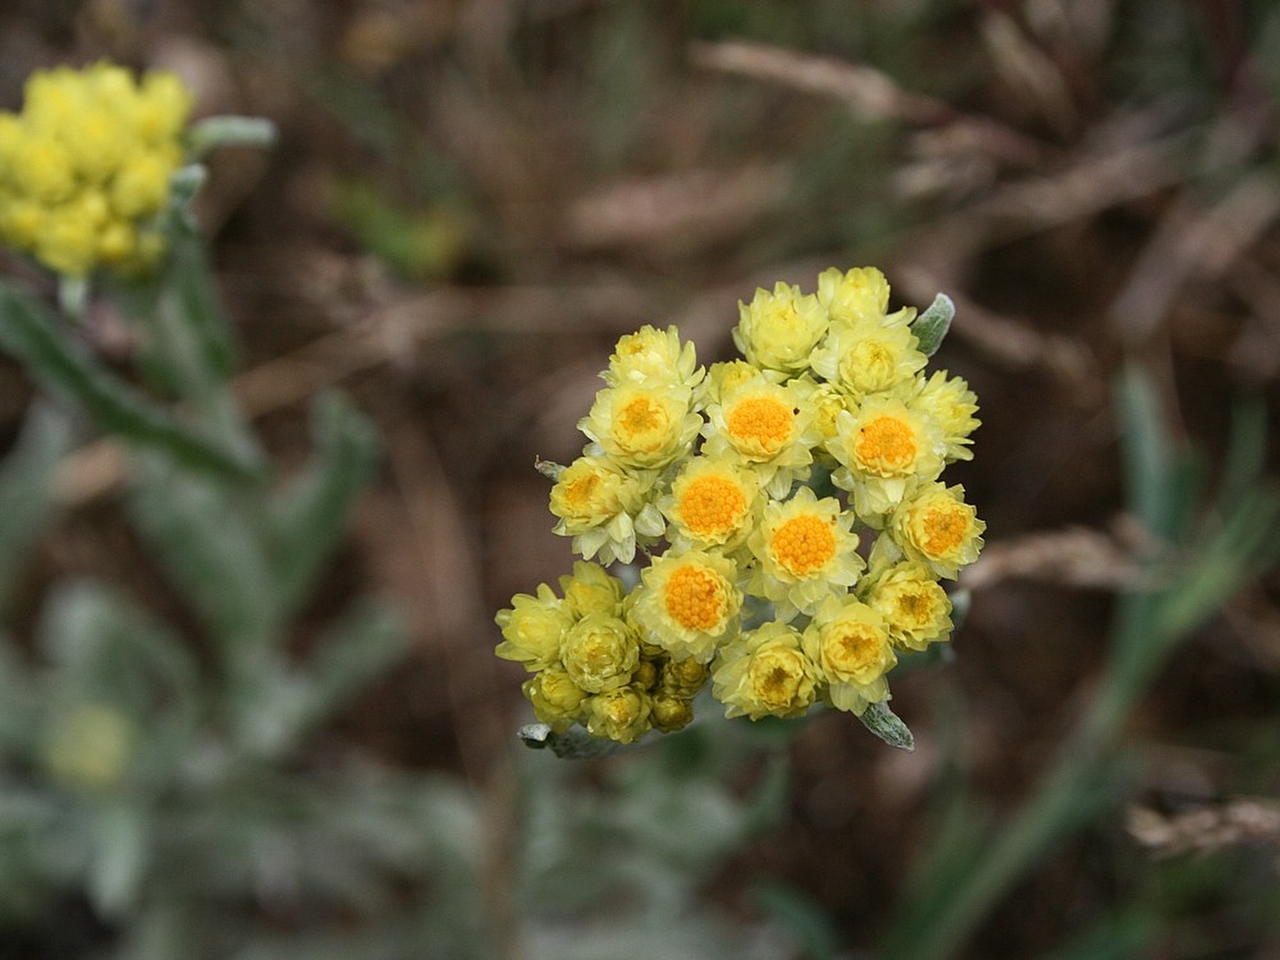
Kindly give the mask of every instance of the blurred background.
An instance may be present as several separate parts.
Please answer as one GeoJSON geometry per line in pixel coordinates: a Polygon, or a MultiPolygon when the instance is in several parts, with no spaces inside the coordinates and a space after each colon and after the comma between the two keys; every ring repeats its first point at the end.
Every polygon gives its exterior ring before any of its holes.
{"type": "MultiPolygon", "coordinates": [[[[1280,957],[1280,584],[1269,570],[1279,532],[1266,477],[1276,450],[1267,430],[1280,372],[1280,7],[1269,0],[755,0],[9,0],[0,11],[0,107],[16,111],[32,69],[104,59],[178,71],[197,92],[197,113],[268,116],[281,132],[274,149],[219,151],[196,206],[240,352],[236,392],[285,477],[307,458],[311,400],[336,388],[372,421],[383,446],[376,473],[284,641],[298,657],[353,598],[372,595],[400,617],[403,648],[289,750],[240,808],[224,798],[90,799],[88,855],[32,840],[34,775],[10,755],[0,788],[0,957],[815,957],[1280,957]],[[596,761],[566,762],[519,746],[521,669],[493,658],[495,610],[571,569],[569,542],[554,535],[536,457],[567,463],[615,339],[644,323],[677,324],[705,362],[729,358],[738,302],[780,279],[811,289],[824,267],[883,268],[897,305],[926,306],[941,289],[958,304],[953,330],[932,364],[966,378],[982,403],[974,459],[950,470],[988,524],[985,556],[960,578],[972,601],[948,660],[894,679],[894,707],[916,734],[915,752],[893,751],[844,714],[784,726],[709,721],[663,744],[596,761]],[[1138,668],[1125,652],[1155,635],[1159,648],[1138,668]]],[[[42,666],[35,640],[58,584],[90,578],[128,596],[201,660],[201,626],[121,504],[129,477],[110,446],[87,437],[55,470],[56,517],[27,554],[7,609],[12,658],[42,666]]],[[[0,368],[0,441],[12,449],[37,390],[8,360],[0,368]]],[[[127,370],[130,343],[106,312],[89,323],[94,348],[127,370]]],[[[6,254],[2,269],[51,294],[33,268],[6,254]]],[[[79,800],[54,799],[38,823],[57,824],[79,800]]]]}

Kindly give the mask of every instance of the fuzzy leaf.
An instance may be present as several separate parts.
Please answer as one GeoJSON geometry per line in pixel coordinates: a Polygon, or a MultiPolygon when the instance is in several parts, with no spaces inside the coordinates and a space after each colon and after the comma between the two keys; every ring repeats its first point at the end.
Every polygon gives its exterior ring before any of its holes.
{"type": "Polygon", "coordinates": [[[140,395],[69,336],[41,304],[0,283],[0,347],[15,357],[44,388],[83,407],[101,430],[162,453],[169,458],[198,471],[243,480],[255,478],[260,465],[215,444],[140,395]]]}
{"type": "Polygon", "coordinates": [[[933,302],[912,324],[912,330],[919,342],[919,349],[927,356],[932,356],[940,346],[948,331],[955,313],[955,304],[947,295],[939,293],[933,302]]]}
{"type": "Polygon", "coordinates": [[[870,704],[860,718],[865,727],[889,745],[908,751],[914,750],[914,738],[907,726],[884,702],[870,704]]]}

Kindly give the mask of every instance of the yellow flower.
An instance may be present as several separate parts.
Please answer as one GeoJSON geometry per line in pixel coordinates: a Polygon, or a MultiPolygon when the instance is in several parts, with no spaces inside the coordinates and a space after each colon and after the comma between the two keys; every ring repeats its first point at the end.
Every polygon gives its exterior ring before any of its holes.
{"type": "Polygon", "coordinates": [[[671,659],[664,663],[660,672],[659,685],[663,691],[675,697],[691,699],[704,687],[710,675],[707,665],[691,658],[680,660],[671,659]]]}
{"type": "Polygon", "coordinates": [[[517,594],[512,601],[513,606],[499,611],[494,618],[505,639],[494,649],[497,657],[522,663],[531,672],[542,670],[559,660],[562,641],[574,621],[563,601],[557,598],[548,584],[539,584],[536,596],[517,594]]]}
{"type": "Polygon", "coordinates": [[[561,646],[560,655],[563,667],[577,686],[590,693],[598,693],[622,686],[630,682],[632,672],[639,661],[640,651],[638,639],[629,625],[621,619],[610,614],[597,612],[588,614],[572,626],[565,635],[561,646]]]}
{"type": "Polygon", "coordinates": [[[853,268],[843,273],[837,268],[832,267],[822,272],[818,278],[817,298],[829,315],[832,322],[852,322],[862,320],[870,320],[878,323],[883,321],[887,311],[890,289],[886,279],[879,269],[872,267],[853,268]]]}
{"type": "Polygon", "coordinates": [[[588,694],[576,685],[565,669],[559,665],[552,665],[540,671],[522,684],[522,692],[532,705],[535,716],[538,720],[549,725],[556,733],[563,733],[581,718],[588,694]]]}
{"type": "Polygon", "coordinates": [[[612,387],[629,382],[641,384],[669,384],[693,389],[702,381],[704,370],[697,366],[695,345],[691,341],[681,344],[678,330],[673,324],[663,332],[650,325],[644,325],[636,333],[625,335],[619,339],[607,370],[601,375],[612,387]]]}
{"type": "Polygon", "coordinates": [[[885,391],[913,378],[927,363],[927,358],[918,348],[917,339],[907,324],[887,325],[879,318],[861,318],[853,321],[833,324],[827,337],[813,355],[812,366],[814,372],[858,399],[867,394],[885,391]]]}
{"type": "Polygon", "coordinates": [[[50,773],[56,780],[74,787],[93,790],[107,789],[118,783],[126,773],[136,735],[134,723],[116,707],[98,703],[81,703],[56,715],[46,746],[44,761],[50,773]]]}
{"type": "Polygon", "coordinates": [[[572,574],[559,577],[559,581],[564,599],[565,607],[574,618],[581,618],[593,613],[616,615],[625,591],[622,581],[610,575],[601,564],[579,560],[574,563],[572,574]]]}
{"type": "Polygon", "coordinates": [[[712,363],[697,391],[697,404],[702,409],[713,403],[719,403],[725,395],[745,383],[761,378],[771,382],[782,382],[786,375],[767,369],[763,370],[743,359],[712,363]]]}
{"type": "Polygon", "coordinates": [[[758,288],[750,304],[739,303],[740,321],[732,332],[734,343],[750,363],[758,367],[794,373],[807,369],[810,353],[826,332],[828,324],[827,313],[814,295],[802,295],[798,288],[779,281],[771,292],[758,288]]]}
{"type": "Polygon", "coordinates": [[[653,728],[663,733],[670,733],[682,729],[690,723],[694,716],[693,700],[662,691],[652,694],[649,721],[653,728]]]}
{"type": "Polygon", "coordinates": [[[747,716],[754,720],[764,716],[791,717],[803,714],[816,699],[818,678],[816,666],[802,650],[802,635],[790,625],[772,620],[745,634],[723,648],[712,678],[714,697],[726,705],[726,717],[747,716]]]}
{"type": "Polygon", "coordinates": [[[884,618],[878,611],[855,599],[840,600],[833,597],[824,601],[804,633],[803,647],[806,653],[814,662],[827,686],[823,697],[837,708],[861,715],[869,704],[887,699],[889,695],[886,673],[896,665],[897,659],[892,648],[884,618]]]}
{"type": "Polygon", "coordinates": [[[937,425],[942,437],[947,462],[972,459],[972,453],[967,446],[972,443],[970,435],[981,423],[974,415],[978,411],[977,399],[965,380],[959,377],[949,377],[946,371],[939,370],[927,379],[918,381],[908,403],[910,408],[937,425]]]}
{"type": "Polygon", "coordinates": [[[650,471],[626,472],[604,457],[583,456],[561,470],[550,494],[550,511],[560,519],[553,529],[558,535],[573,537],[573,550],[588,560],[598,554],[606,564],[616,559],[628,563],[634,558],[637,545],[649,546],[657,543],[665,530],[665,522],[655,506],[645,501],[645,495],[653,484],[656,474],[650,471]]]}
{"type": "Polygon", "coordinates": [[[747,541],[755,560],[746,589],[748,593],[773,601],[779,620],[790,621],[798,613],[811,614],[819,603],[828,596],[842,596],[857,580],[865,563],[857,552],[859,537],[850,530],[854,519],[835,498],[818,499],[812,489],[802,486],[789,501],[766,503],[762,519],[747,541]]]}
{"type": "Polygon", "coordinates": [[[587,730],[593,736],[626,744],[633,742],[650,729],[649,718],[652,707],[650,698],[642,691],[632,686],[625,686],[590,697],[587,703],[587,730]]]}
{"type": "Polygon", "coordinates": [[[950,600],[927,566],[909,561],[904,561],[887,568],[866,585],[864,601],[883,616],[892,642],[897,646],[922,651],[929,643],[948,640],[953,626],[950,615],[952,608],[950,600]]]}
{"type": "Polygon", "coordinates": [[[758,498],[759,484],[754,475],[731,462],[716,458],[695,457],[685,462],[672,483],[671,491],[658,502],[658,507],[671,522],[673,548],[677,550],[702,547],[716,547],[729,550],[741,543],[749,531],[758,498]]]}
{"type": "Polygon", "coordinates": [[[619,465],[640,470],[662,468],[688,453],[702,423],[701,416],[690,409],[692,395],[690,389],[670,384],[647,384],[628,381],[599,391],[588,416],[579,422],[579,429],[598,444],[603,453],[619,465]]]}
{"type": "Polygon", "coordinates": [[[713,553],[695,550],[682,553],[668,553],[654,559],[641,575],[641,583],[632,594],[631,616],[641,629],[647,640],[661,647],[677,659],[692,658],[703,664],[711,660],[719,643],[729,638],[736,629],[743,594],[736,586],[737,568],[732,559],[713,553]]]}
{"type": "Polygon", "coordinates": [[[860,518],[869,522],[893,509],[917,483],[934,480],[942,471],[944,446],[937,425],[912,411],[897,397],[867,397],[855,413],[846,411],[837,416],[837,437],[826,446],[828,450],[842,466],[831,475],[835,485],[852,493],[854,510],[860,518]]]}
{"type": "Polygon", "coordinates": [[[105,263],[131,274],[151,265],[162,240],[148,225],[168,199],[171,177],[182,160],[180,136],[191,107],[191,94],[173,74],[148,74],[139,86],[122,67],[99,63],[79,72],[64,67],[36,73],[27,81],[23,113],[0,115],[0,211],[0,240],[30,254],[50,268],[65,275],[80,276],[105,263]],[[88,217],[90,211],[101,211],[101,217],[88,217]]]}
{"type": "Polygon", "coordinates": [[[887,527],[896,543],[909,559],[926,564],[936,576],[955,579],[960,568],[975,561],[983,545],[981,535],[985,529],[985,523],[977,517],[975,508],[963,500],[964,488],[958,485],[948,487],[936,481],[927,485],[896,508],[887,527]]]}
{"type": "Polygon", "coordinates": [[[725,391],[719,402],[711,404],[707,410],[708,421],[703,430],[706,440],[701,451],[704,455],[716,458],[732,457],[750,467],[757,475],[763,488],[773,497],[785,496],[795,480],[807,478],[813,460],[812,449],[818,439],[813,423],[813,409],[807,401],[812,385],[798,379],[781,385],[758,376],[725,391]]]}

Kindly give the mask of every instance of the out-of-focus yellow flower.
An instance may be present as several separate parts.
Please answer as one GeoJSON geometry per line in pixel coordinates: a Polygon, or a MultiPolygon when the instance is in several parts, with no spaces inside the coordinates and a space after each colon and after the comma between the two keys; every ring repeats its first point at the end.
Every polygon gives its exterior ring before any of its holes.
{"type": "Polygon", "coordinates": [[[710,662],[719,643],[728,639],[736,629],[743,595],[736,585],[737,569],[732,559],[706,551],[689,551],[656,557],[641,575],[641,585],[633,592],[630,613],[649,641],[661,647],[677,659],[692,658],[701,663],[710,662]]]}
{"type": "Polygon", "coordinates": [[[837,708],[861,715],[869,704],[885,700],[889,695],[886,673],[897,663],[883,615],[855,598],[838,599],[833,597],[825,600],[804,632],[804,650],[817,666],[823,681],[828,684],[823,697],[837,708]]]}
{"type": "Polygon", "coordinates": [[[522,691],[530,703],[538,720],[545,723],[558,733],[563,733],[581,718],[588,694],[576,685],[563,666],[553,665],[540,671],[523,684],[522,691]]]}
{"type": "Polygon", "coordinates": [[[945,451],[944,457],[948,462],[972,459],[970,435],[981,423],[974,415],[978,409],[976,395],[970,390],[966,381],[959,377],[951,377],[941,369],[928,378],[919,380],[908,402],[910,407],[937,425],[941,433],[945,451]]]}
{"type": "Polygon", "coordinates": [[[562,470],[550,494],[550,511],[560,519],[554,528],[556,534],[572,537],[574,551],[587,560],[598,555],[605,564],[617,559],[629,563],[634,557],[637,545],[653,545],[665,531],[665,522],[655,506],[646,502],[645,495],[653,485],[656,474],[651,471],[625,471],[605,457],[582,456],[562,470]]]}
{"type": "MultiPolygon", "coordinates": [[[[817,299],[827,312],[832,322],[855,322],[865,320],[882,323],[887,313],[890,291],[889,285],[883,273],[875,267],[854,268],[845,272],[833,267],[822,272],[818,278],[817,299]]],[[[909,322],[909,317],[904,314],[898,322],[909,322]]]]}
{"type": "Polygon", "coordinates": [[[748,545],[755,558],[747,588],[748,593],[773,601],[778,618],[788,622],[798,613],[811,614],[825,597],[844,594],[857,580],[865,563],[857,551],[859,537],[851,531],[854,515],[843,510],[836,498],[819,499],[809,487],[801,487],[789,501],[767,503],[762,518],[748,540],[748,545]]]}
{"type": "Polygon", "coordinates": [[[647,385],[666,384],[692,389],[702,381],[704,370],[697,366],[695,345],[690,341],[681,343],[678,330],[673,324],[663,332],[650,325],[644,325],[636,333],[625,335],[619,339],[607,369],[601,376],[613,387],[627,382],[647,385]]]}
{"type": "Polygon", "coordinates": [[[807,400],[812,385],[800,380],[779,384],[757,376],[724,392],[719,403],[711,404],[707,410],[708,421],[702,430],[706,438],[702,450],[704,455],[717,458],[734,458],[748,466],[759,476],[762,487],[773,497],[785,496],[794,481],[807,477],[818,437],[813,426],[813,411],[807,400]]]}
{"type": "Polygon", "coordinates": [[[887,567],[866,586],[864,601],[883,616],[890,637],[895,646],[922,651],[929,643],[948,640],[953,626],[951,618],[952,605],[950,600],[927,566],[909,560],[887,567]]]}
{"type": "Polygon", "coordinates": [[[918,348],[918,341],[907,324],[887,325],[879,319],[865,319],[833,324],[827,338],[813,354],[812,365],[813,371],[857,400],[870,393],[884,392],[912,379],[927,364],[927,358],[918,348]]]}
{"type": "Polygon", "coordinates": [[[679,698],[692,699],[705,685],[710,676],[709,666],[691,658],[680,660],[668,660],[660,670],[659,685],[664,692],[679,698]]]}
{"type": "Polygon", "coordinates": [[[588,704],[587,730],[591,735],[626,744],[633,742],[650,729],[649,719],[652,706],[650,697],[633,686],[625,686],[590,697],[588,704]]]}
{"type": "Polygon", "coordinates": [[[171,177],[183,159],[180,138],[192,106],[192,95],[175,75],[149,73],[138,85],[122,67],[100,63],[79,71],[63,67],[33,74],[27,81],[23,111],[19,114],[0,114],[0,212],[0,241],[28,253],[53,270],[68,276],[83,276],[103,264],[130,272],[144,269],[158,256],[162,243],[151,223],[167,201],[171,177]]]}
{"type": "Polygon", "coordinates": [[[653,728],[663,733],[675,732],[688,725],[695,716],[692,699],[674,695],[664,691],[658,691],[652,695],[651,702],[652,707],[649,720],[653,728]]]}
{"type": "Polygon", "coordinates": [[[827,331],[828,315],[816,296],[802,294],[799,288],[779,281],[771,292],[758,288],[750,304],[739,303],[740,321],[732,332],[734,342],[749,363],[760,368],[777,370],[792,374],[800,373],[807,369],[811,352],[827,331]]]}
{"type": "Polygon", "coordinates": [[[512,598],[513,607],[500,610],[494,618],[505,639],[495,647],[496,656],[521,663],[530,671],[543,670],[559,660],[562,641],[572,624],[574,619],[562,600],[556,596],[548,584],[539,584],[536,596],[519,594],[512,598]]]}
{"type": "Polygon", "coordinates": [[[117,708],[101,703],[78,703],[55,716],[46,746],[44,760],[49,773],[57,780],[72,787],[91,790],[105,790],[117,784],[126,773],[136,732],[132,721],[117,708]]]}
{"type": "Polygon", "coordinates": [[[754,720],[765,716],[789,717],[802,715],[816,699],[818,678],[816,666],[802,650],[802,635],[789,625],[778,621],[771,621],[754,630],[745,633],[722,649],[712,677],[713,695],[726,705],[726,717],[747,716],[754,720]]]}
{"type": "Polygon", "coordinates": [[[572,575],[561,576],[559,580],[566,608],[574,618],[580,618],[592,613],[617,614],[625,591],[622,582],[608,573],[601,564],[578,560],[574,563],[572,575]]]}
{"type": "Polygon", "coordinates": [[[935,480],[898,505],[887,527],[896,543],[909,559],[924,563],[936,576],[956,579],[959,568],[975,561],[983,545],[981,535],[985,529],[985,523],[977,517],[975,508],[963,500],[964,489],[959,485],[949,487],[935,480]]]}
{"type": "Polygon", "coordinates": [[[658,501],[658,507],[672,523],[672,547],[677,550],[712,547],[731,550],[742,542],[750,530],[759,497],[759,484],[755,475],[727,460],[708,457],[696,457],[686,461],[673,481],[670,492],[658,501]]]}
{"type": "Polygon", "coordinates": [[[616,386],[599,391],[588,416],[579,422],[579,429],[597,444],[604,454],[621,466],[641,470],[662,468],[688,453],[702,423],[702,417],[691,409],[692,392],[688,388],[670,384],[652,384],[627,381],[616,386]]]}
{"type": "Polygon", "coordinates": [[[832,483],[852,493],[854,510],[860,518],[869,521],[892,510],[915,484],[936,479],[943,467],[943,446],[939,430],[933,422],[913,412],[898,397],[868,397],[855,413],[845,412],[837,416],[837,437],[827,445],[828,450],[842,466],[832,474],[832,483]]]}
{"type": "Polygon", "coordinates": [[[576,685],[589,693],[598,693],[622,686],[630,682],[632,673],[639,661],[640,651],[638,639],[629,625],[621,619],[606,613],[589,613],[572,626],[566,634],[561,646],[560,657],[565,670],[576,685]]]}

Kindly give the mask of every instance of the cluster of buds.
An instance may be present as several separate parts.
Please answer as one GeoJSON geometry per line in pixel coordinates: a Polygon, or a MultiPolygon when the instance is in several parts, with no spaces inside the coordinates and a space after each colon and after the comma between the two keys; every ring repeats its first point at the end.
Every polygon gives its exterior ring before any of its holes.
{"type": "Polygon", "coordinates": [[[985,527],[959,487],[940,480],[946,464],[971,457],[970,435],[978,425],[976,399],[963,379],[924,369],[938,338],[924,335],[913,307],[888,312],[889,286],[879,269],[823,271],[812,294],[782,282],[743,305],[732,339],[744,358],[702,367],[676,328],[645,327],[619,340],[590,413],[578,423],[589,442],[574,463],[539,465],[555,482],[549,498],[557,533],[571,538],[579,560],[558,593],[545,584],[498,613],[499,657],[519,662],[533,675],[523,686],[538,719],[560,733],[579,723],[595,736],[626,743],[651,730],[670,732],[690,722],[694,695],[708,682],[728,717],[796,717],[820,702],[859,715],[890,697],[886,676],[904,654],[950,638],[952,603],[940,583],[977,558],[985,527]],[[606,566],[639,567],[630,590],[606,566]]]}
{"type": "Polygon", "coordinates": [[[143,269],[154,261],[164,246],[156,220],[169,195],[170,178],[185,159],[181,139],[192,105],[192,94],[173,73],[149,72],[139,84],[125,67],[100,63],[79,71],[65,67],[34,73],[27,81],[22,113],[0,113],[0,242],[29,254],[56,273],[81,278],[102,265],[127,273],[143,269]]]}

